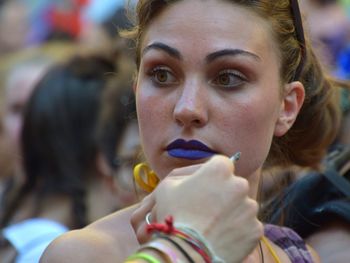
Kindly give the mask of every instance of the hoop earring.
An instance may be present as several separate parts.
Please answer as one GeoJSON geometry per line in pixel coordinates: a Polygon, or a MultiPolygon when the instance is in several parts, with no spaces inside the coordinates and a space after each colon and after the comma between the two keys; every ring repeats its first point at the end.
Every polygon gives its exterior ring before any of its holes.
{"type": "Polygon", "coordinates": [[[145,163],[141,163],[137,165],[136,165],[133,170],[133,175],[135,180],[139,187],[140,187],[147,192],[152,192],[156,187],[159,182],[159,179],[153,170],[151,170],[149,166],[145,163]],[[146,180],[143,179],[145,178],[146,180]]]}

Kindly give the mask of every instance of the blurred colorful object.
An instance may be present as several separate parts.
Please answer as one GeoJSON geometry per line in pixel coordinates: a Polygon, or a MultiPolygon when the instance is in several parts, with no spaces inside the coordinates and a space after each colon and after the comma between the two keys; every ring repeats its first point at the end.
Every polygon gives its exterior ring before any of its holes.
{"type": "Polygon", "coordinates": [[[29,21],[30,19],[31,29],[28,38],[28,44],[36,44],[46,40],[49,36],[55,32],[60,32],[69,36],[73,39],[79,36],[83,26],[82,10],[89,4],[90,0],[30,0],[26,1],[30,14],[29,21]]]}
{"type": "Polygon", "coordinates": [[[350,0],[340,0],[340,2],[344,7],[345,9],[346,7],[347,13],[350,19],[350,0]]]}
{"type": "Polygon", "coordinates": [[[87,21],[91,21],[95,23],[102,23],[105,21],[114,14],[117,9],[122,8],[123,8],[125,4],[125,0],[90,0],[89,4],[87,4],[85,9],[83,11],[83,16],[87,21]]]}
{"type": "MultiPolygon", "coordinates": [[[[115,14],[117,10],[124,7],[126,2],[130,2],[123,0],[23,0],[29,9],[30,17],[29,17],[31,28],[28,37],[28,44],[37,44],[43,42],[51,35],[56,32],[59,32],[65,34],[73,39],[76,39],[82,31],[84,27],[90,23],[100,24],[106,21],[115,14]]],[[[131,5],[135,0],[130,1],[131,5]]]]}
{"type": "Polygon", "coordinates": [[[337,58],[337,71],[336,73],[337,77],[341,78],[342,79],[350,79],[350,42],[349,45],[339,52],[339,54],[337,58]]]}

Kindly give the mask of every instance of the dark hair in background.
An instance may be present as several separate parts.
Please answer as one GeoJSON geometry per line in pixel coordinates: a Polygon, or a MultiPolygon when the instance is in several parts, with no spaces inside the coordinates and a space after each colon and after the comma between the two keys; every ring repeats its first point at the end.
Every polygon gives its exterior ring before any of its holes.
{"type": "Polygon", "coordinates": [[[24,122],[21,136],[22,142],[23,161],[26,177],[26,181],[16,196],[7,208],[1,221],[1,226],[6,225],[26,195],[33,191],[37,200],[34,214],[39,213],[45,197],[52,195],[68,195],[72,202],[72,228],[79,228],[87,225],[87,207],[85,203],[86,187],[89,179],[96,170],[95,161],[97,149],[96,129],[99,113],[101,95],[107,83],[108,73],[116,71],[113,63],[104,57],[91,55],[84,57],[74,57],[68,63],[53,67],[38,84],[29,101],[24,116],[24,122]]]}
{"type": "Polygon", "coordinates": [[[107,20],[102,23],[102,27],[107,33],[110,37],[114,38],[119,35],[118,34],[118,30],[123,29],[127,29],[132,27],[132,24],[130,20],[127,15],[127,10],[123,7],[121,7],[116,10],[107,20]]]}
{"type": "Polygon", "coordinates": [[[118,78],[112,79],[105,91],[102,98],[103,107],[101,109],[101,113],[97,130],[97,136],[99,148],[106,159],[110,167],[117,168],[116,157],[116,152],[122,141],[126,128],[131,121],[137,119],[136,114],[136,107],[134,95],[132,88],[132,71],[119,74],[118,78]]]}

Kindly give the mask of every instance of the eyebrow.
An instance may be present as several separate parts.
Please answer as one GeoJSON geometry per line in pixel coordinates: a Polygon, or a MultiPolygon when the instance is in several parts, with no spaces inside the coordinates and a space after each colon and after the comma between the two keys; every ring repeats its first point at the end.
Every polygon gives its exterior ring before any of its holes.
{"type": "Polygon", "coordinates": [[[177,59],[181,60],[183,59],[182,56],[178,50],[163,43],[159,42],[154,42],[156,43],[151,44],[144,48],[142,55],[143,55],[150,50],[154,49],[159,50],[161,50],[165,52],[171,56],[177,59]]]}
{"type": "MultiPolygon", "coordinates": [[[[224,50],[219,50],[209,54],[206,57],[206,62],[209,63],[221,57],[226,56],[234,56],[241,55],[250,57],[256,60],[261,61],[261,58],[257,55],[248,51],[247,51],[240,49],[222,49],[224,50]]],[[[142,55],[143,55],[150,50],[154,49],[159,50],[161,50],[165,52],[171,56],[177,59],[182,60],[183,58],[179,50],[168,45],[160,42],[156,42],[152,44],[151,44],[144,48],[142,55]]]]}
{"type": "Polygon", "coordinates": [[[240,49],[223,49],[209,54],[209,55],[206,56],[206,62],[209,63],[221,57],[226,56],[234,56],[241,55],[250,57],[256,60],[261,61],[261,58],[257,55],[253,53],[240,49]]]}

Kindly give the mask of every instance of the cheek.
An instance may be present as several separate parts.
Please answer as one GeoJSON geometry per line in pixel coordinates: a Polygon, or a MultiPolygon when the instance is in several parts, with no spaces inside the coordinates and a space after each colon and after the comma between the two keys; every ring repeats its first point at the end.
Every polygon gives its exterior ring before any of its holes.
{"type": "Polygon", "coordinates": [[[277,118],[277,114],[276,107],[272,107],[268,102],[262,101],[258,101],[253,105],[256,107],[247,108],[244,113],[245,118],[242,116],[242,122],[245,127],[246,133],[251,135],[251,137],[259,139],[267,136],[272,138],[275,125],[277,118]]]}
{"type": "Polygon", "coordinates": [[[238,151],[242,151],[242,159],[237,164],[237,173],[240,175],[245,177],[255,171],[262,166],[269,152],[274,131],[276,120],[278,115],[276,103],[269,102],[263,99],[246,101],[246,103],[242,102],[235,107],[235,110],[231,112],[230,116],[226,115],[226,119],[222,123],[221,130],[224,131],[225,129],[231,131],[230,134],[226,134],[225,138],[228,138],[227,145],[232,145],[232,153],[238,151]],[[229,122],[227,120],[233,120],[229,122]]]}
{"type": "Polygon", "coordinates": [[[161,138],[161,135],[166,133],[166,130],[169,125],[169,118],[171,111],[169,103],[164,103],[165,99],[158,96],[154,96],[145,92],[141,90],[141,91],[137,93],[136,99],[138,116],[138,120],[140,128],[140,135],[142,147],[147,157],[151,158],[154,149],[161,138]]]}

